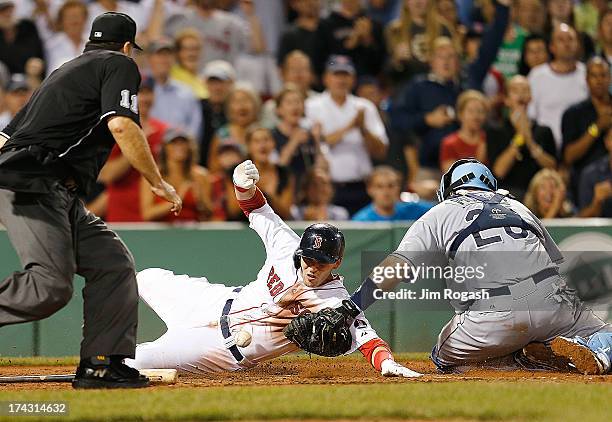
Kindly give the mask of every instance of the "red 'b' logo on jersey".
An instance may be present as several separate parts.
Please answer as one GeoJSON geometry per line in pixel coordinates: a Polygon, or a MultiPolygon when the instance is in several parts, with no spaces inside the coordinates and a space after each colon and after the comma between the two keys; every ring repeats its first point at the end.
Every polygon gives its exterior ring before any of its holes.
{"type": "Polygon", "coordinates": [[[321,247],[322,243],[322,237],[318,235],[315,235],[313,239],[314,239],[313,247],[316,249],[318,249],[321,247]]]}

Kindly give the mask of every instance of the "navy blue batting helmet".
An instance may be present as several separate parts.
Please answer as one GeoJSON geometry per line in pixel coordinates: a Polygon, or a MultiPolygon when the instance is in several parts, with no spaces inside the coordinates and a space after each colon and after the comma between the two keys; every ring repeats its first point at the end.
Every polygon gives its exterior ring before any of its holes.
{"type": "Polygon", "coordinates": [[[301,238],[299,246],[294,255],[294,263],[296,269],[300,268],[300,258],[303,257],[311,259],[321,263],[330,264],[336,263],[343,257],[345,246],[345,241],[344,236],[338,228],[332,225],[325,223],[316,223],[306,228],[301,238]]]}

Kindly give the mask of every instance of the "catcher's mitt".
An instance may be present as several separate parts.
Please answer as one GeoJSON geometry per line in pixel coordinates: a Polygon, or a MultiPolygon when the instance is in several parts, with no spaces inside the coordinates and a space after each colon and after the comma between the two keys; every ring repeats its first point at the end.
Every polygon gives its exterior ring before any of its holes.
{"type": "Polygon", "coordinates": [[[308,313],[300,315],[295,318],[287,325],[283,331],[286,337],[295,343],[302,349],[310,353],[330,357],[339,356],[349,351],[352,343],[352,336],[350,330],[350,325],[353,319],[359,315],[360,311],[352,301],[348,300],[344,300],[339,308],[326,308],[316,313],[308,313]]]}

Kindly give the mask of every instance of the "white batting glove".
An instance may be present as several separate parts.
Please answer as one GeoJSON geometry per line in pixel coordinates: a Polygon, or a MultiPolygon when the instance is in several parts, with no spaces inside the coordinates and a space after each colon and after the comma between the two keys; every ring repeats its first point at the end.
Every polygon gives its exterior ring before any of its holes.
{"type": "Polygon", "coordinates": [[[233,182],[236,186],[247,190],[253,187],[259,180],[260,176],[257,167],[253,164],[251,160],[246,160],[240,164],[234,169],[233,176],[233,182]]]}
{"type": "Polygon", "coordinates": [[[388,377],[397,377],[399,376],[409,378],[417,377],[421,377],[423,374],[413,371],[396,362],[392,359],[385,359],[381,364],[381,375],[388,377]]]}

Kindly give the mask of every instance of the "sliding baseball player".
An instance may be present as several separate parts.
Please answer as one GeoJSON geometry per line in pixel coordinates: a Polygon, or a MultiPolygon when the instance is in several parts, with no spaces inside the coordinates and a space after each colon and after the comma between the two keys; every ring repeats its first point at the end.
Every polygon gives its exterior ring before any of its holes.
{"type": "MultiPolygon", "coordinates": [[[[137,368],[174,368],[191,374],[247,369],[261,362],[298,350],[298,346],[287,338],[283,331],[295,317],[333,307],[343,308],[342,302],[350,297],[343,284],[343,277],[332,272],[341,265],[344,249],[344,237],[336,227],[326,224],[315,224],[307,228],[302,237],[297,236],[270,207],[261,191],[255,186],[260,177],[256,166],[249,161],[242,162],[234,171],[235,192],[241,208],[248,217],[251,226],[263,240],[267,257],[255,280],[243,287],[236,288],[209,282],[206,278],[175,274],[168,270],[153,268],[142,271],[137,276],[140,297],[157,313],[167,326],[167,332],[155,341],[137,345],[135,359],[126,360],[127,365],[137,368]]],[[[421,375],[394,361],[388,345],[380,339],[361,311],[357,310],[346,331],[348,354],[358,349],[383,376],[417,377],[421,375]]]]}

